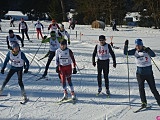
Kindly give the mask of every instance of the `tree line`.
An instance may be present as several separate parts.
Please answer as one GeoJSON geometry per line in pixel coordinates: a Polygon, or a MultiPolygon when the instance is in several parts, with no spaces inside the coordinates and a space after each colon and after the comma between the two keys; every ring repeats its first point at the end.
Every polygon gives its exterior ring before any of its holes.
{"type": "Polygon", "coordinates": [[[155,28],[160,28],[160,0],[37,0],[11,0],[0,0],[0,17],[2,17],[7,11],[12,10],[18,10],[23,12],[21,13],[26,13],[29,17],[31,19],[35,19],[39,18],[41,19],[45,19],[47,13],[50,19],[55,19],[60,22],[64,21],[68,21],[66,13],[71,9],[75,9],[77,14],[73,17],[78,21],[79,24],[90,24],[95,20],[101,20],[105,22],[106,24],[110,24],[112,19],[116,19],[118,22],[118,24],[124,24],[123,20],[127,12],[139,12],[141,16],[141,20],[138,25],[143,26],[150,27],[155,26],[155,28]]]}

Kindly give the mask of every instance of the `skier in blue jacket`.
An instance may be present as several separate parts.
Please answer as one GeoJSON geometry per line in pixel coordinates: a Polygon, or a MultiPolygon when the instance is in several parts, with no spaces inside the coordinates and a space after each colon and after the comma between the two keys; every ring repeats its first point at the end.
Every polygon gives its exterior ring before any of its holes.
{"type": "Polygon", "coordinates": [[[124,52],[125,55],[134,55],[135,57],[135,59],[137,67],[136,75],[138,83],[140,96],[142,104],[141,107],[147,107],[147,103],[145,91],[144,87],[145,88],[144,84],[145,80],[146,80],[154,96],[157,101],[157,102],[160,107],[160,97],[159,93],[156,88],[155,81],[153,74],[151,61],[151,57],[155,57],[156,56],[154,52],[148,47],[143,46],[143,43],[141,39],[136,39],[135,42],[136,47],[133,49],[128,51],[128,40],[125,41],[124,52]]]}
{"type": "Polygon", "coordinates": [[[11,61],[11,66],[9,71],[4,81],[0,90],[0,94],[2,94],[3,90],[8,82],[9,82],[10,78],[12,77],[14,73],[17,73],[18,77],[18,83],[21,89],[21,93],[24,101],[25,100],[27,99],[27,98],[23,83],[22,78],[23,70],[24,62],[26,63],[26,67],[25,68],[24,73],[27,73],[29,68],[29,62],[24,53],[20,50],[19,45],[20,44],[17,43],[13,44],[11,52],[10,50],[6,56],[2,69],[1,68],[1,73],[4,74],[4,71],[6,67],[8,62],[11,61]]]}

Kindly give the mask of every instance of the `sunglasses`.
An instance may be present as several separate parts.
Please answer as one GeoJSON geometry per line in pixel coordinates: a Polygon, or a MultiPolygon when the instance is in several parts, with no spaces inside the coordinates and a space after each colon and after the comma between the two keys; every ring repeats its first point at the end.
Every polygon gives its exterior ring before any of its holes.
{"type": "Polygon", "coordinates": [[[55,37],[56,35],[55,34],[51,34],[51,37],[55,37]]]}
{"type": "Polygon", "coordinates": [[[106,41],[103,39],[99,39],[99,41],[106,41]]]}

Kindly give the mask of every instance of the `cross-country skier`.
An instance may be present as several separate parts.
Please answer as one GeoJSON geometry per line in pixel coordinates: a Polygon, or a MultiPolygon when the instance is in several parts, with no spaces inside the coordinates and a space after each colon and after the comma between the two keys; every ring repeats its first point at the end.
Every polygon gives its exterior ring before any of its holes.
{"type": "Polygon", "coordinates": [[[69,28],[68,28],[69,30],[71,26],[72,30],[74,30],[75,26],[75,24],[78,22],[76,21],[72,18],[70,18],[69,21],[69,28]]]}
{"type": "Polygon", "coordinates": [[[57,33],[57,29],[60,29],[59,25],[57,24],[56,20],[52,20],[52,24],[49,25],[48,30],[49,32],[49,30],[54,31],[57,33]]]}
{"type": "Polygon", "coordinates": [[[21,43],[21,47],[24,47],[23,41],[21,37],[19,35],[15,35],[13,31],[14,30],[9,30],[9,36],[6,37],[7,45],[8,45],[8,49],[12,50],[12,46],[15,42],[19,44],[19,40],[21,43]]]}
{"type": "Polygon", "coordinates": [[[24,40],[24,34],[25,34],[29,42],[31,42],[29,37],[28,34],[28,28],[27,23],[23,20],[25,19],[21,18],[21,22],[19,24],[19,34],[21,29],[22,36],[23,42],[24,40]]]}
{"type": "Polygon", "coordinates": [[[67,46],[67,39],[66,41],[65,39],[61,41],[60,44],[60,48],[56,50],[56,72],[60,74],[61,82],[63,87],[64,95],[62,99],[63,100],[64,100],[68,99],[68,95],[66,81],[67,80],[70,87],[71,92],[71,96],[74,101],[76,98],[74,91],[73,85],[71,80],[72,70],[72,62],[73,64],[73,74],[76,74],[77,72],[76,68],[76,64],[75,59],[73,53],[67,46]]]}
{"type": "Polygon", "coordinates": [[[49,42],[50,43],[50,47],[48,59],[45,69],[44,74],[41,76],[44,77],[48,74],[47,73],[48,69],[51,62],[55,55],[55,51],[60,47],[59,41],[60,43],[61,38],[56,36],[56,35],[55,31],[51,31],[50,34],[51,37],[47,38],[42,40],[42,44],[43,43],[49,42]]]}
{"type": "Polygon", "coordinates": [[[70,46],[70,34],[64,29],[64,25],[62,24],[61,23],[60,29],[58,31],[58,35],[62,37],[64,39],[65,37],[65,40],[67,36],[68,43],[70,46]]]}
{"type": "Polygon", "coordinates": [[[43,38],[43,37],[42,33],[41,28],[44,30],[43,24],[39,22],[41,21],[37,20],[37,24],[36,22],[35,26],[37,33],[37,37],[39,40],[39,35],[40,33],[42,40],[43,38]]]}
{"type": "Polygon", "coordinates": [[[151,59],[150,57],[154,57],[156,56],[154,52],[148,47],[143,46],[143,43],[141,39],[136,39],[135,42],[136,47],[135,48],[128,51],[128,42],[129,44],[128,40],[125,41],[124,52],[125,55],[134,55],[135,57],[135,59],[137,67],[136,75],[138,83],[140,96],[142,104],[141,107],[147,107],[147,103],[144,84],[145,80],[146,80],[154,96],[157,101],[157,102],[160,107],[160,97],[159,93],[156,88],[155,81],[153,74],[152,68],[151,59]]]}
{"type": "Polygon", "coordinates": [[[4,74],[4,71],[8,62],[10,61],[11,62],[11,66],[9,71],[4,81],[0,90],[0,93],[1,95],[6,85],[9,81],[11,77],[12,77],[14,73],[17,73],[18,77],[18,83],[21,89],[21,94],[23,98],[23,100],[26,100],[27,98],[26,93],[24,87],[23,81],[22,80],[23,68],[24,62],[26,63],[26,67],[24,71],[24,73],[27,73],[29,68],[29,62],[24,53],[19,49],[19,45],[18,43],[14,43],[12,47],[13,49],[11,51],[10,50],[6,56],[2,69],[1,68],[1,73],[4,74]]]}
{"type": "Polygon", "coordinates": [[[14,22],[14,18],[10,16],[10,27],[15,27],[14,22]]]}
{"type": "Polygon", "coordinates": [[[98,74],[97,78],[98,84],[98,95],[102,90],[102,79],[101,74],[103,69],[103,71],[105,82],[106,94],[108,95],[110,94],[109,85],[109,80],[108,76],[109,72],[109,53],[112,57],[113,61],[113,67],[116,68],[116,58],[114,53],[110,45],[106,43],[106,39],[104,35],[100,35],[99,37],[99,41],[100,43],[96,45],[93,53],[92,59],[92,63],[95,68],[96,64],[95,58],[97,55],[97,68],[98,74]]]}
{"type": "Polygon", "coordinates": [[[112,24],[112,30],[115,31],[119,31],[117,28],[117,24],[115,19],[113,19],[112,24]]]}

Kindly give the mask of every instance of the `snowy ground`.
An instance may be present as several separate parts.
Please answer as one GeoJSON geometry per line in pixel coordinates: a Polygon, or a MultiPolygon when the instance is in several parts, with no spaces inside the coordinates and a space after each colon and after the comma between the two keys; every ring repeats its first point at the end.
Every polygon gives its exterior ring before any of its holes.
{"type": "MultiPolygon", "coordinates": [[[[145,111],[138,113],[133,113],[140,105],[140,101],[136,78],[135,79],[135,74],[136,68],[133,56],[129,57],[130,78],[131,94],[131,110],[129,105],[127,69],[126,61],[126,57],[123,53],[123,48],[124,42],[127,38],[129,41],[129,47],[132,48],[134,47],[134,40],[137,38],[142,38],[145,46],[149,46],[155,51],[157,55],[154,59],[155,63],[160,67],[160,53],[159,46],[160,32],[159,30],[144,28],[119,28],[120,31],[113,32],[110,27],[106,27],[105,32],[100,29],[92,29],[91,26],[77,25],[74,31],[70,31],[66,25],[66,29],[71,35],[71,45],[69,45],[69,49],[70,47],[74,53],[79,69],[85,68],[77,72],[79,73],[72,76],[73,83],[75,87],[75,90],[78,100],[76,104],[67,103],[60,105],[56,103],[63,95],[62,88],[58,77],[55,71],[55,58],[50,66],[48,73],[48,80],[42,80],[36,81],[43,73],[47,58],[40,61],[37,61],[46,54],[49,48],[48,44],[43,44],[40,48],[38,53],[32,63],[29,69],[30,73],[24,74],[23,79],[25,86],[26,91],[30,101],[25,105],[18,104],[21,99],[20,94],[20,89],[17,83],[17,77],[15,74],[5,88],[4,93],[9,95],[6,97],[0,97],[0,120],[141,120],[155,120],[157,116],[160,116],[160,108],[157,104],[147,84],[146,85],[146,91],[148,103],[153,105],[152,110],[145,111]],[[96,71],[96,67],[93,67],[91,62],[93,49],[98,42],[98,36],[102,34],[106,35],[108,44],[111,42],[109,37],[113,36],[113,41],[114,45],[120,49],[113,49],[116,55],[117,63],[117,67],[116,69],[112,67],[112,58],[110,64],[110,73],[109,77],[110,81],[111,98],[106,98],[104,95],[96,97],[97,88],[96,71]],[[78,35],[76,36],[76,30],[78,35]]],[[[31,61],[37,50],[41,44],[41,40],[36,39],[36,33],[34,28],[34,24],[30,21],[27,21],[29,28],[29,35],[33,43],[29,43],[26,37],[24,43],[25,47],[21,49],[26,53],[27,58],[31,61]]],[[[2,20],[1,24],[3,32],[0,35],[0,66],[2,66],[5,56],[8,51],[6,43],[6,38],[9,29],[13,29],[15,33],[21,35],[18,31],[18,23],[19,22],[15,21],[16,27],[12,28],[9,27],[9,21],[2,20]]],[[[157,88],[160,93],[160,85],[159,72],[153,64],[153,69],[155,77],[157,88]]],[[[8,68],[6,68],[5,74],[0,76],[0,86],[7,75],[8,68]]],[[[48,22],[42,22],[45,27],[45,35],[49,36],[48,33],[47,28],[50,23],[48,22]]],[[[103,84],[103,92],[104,90],[104,81],[103,84]]]]}

